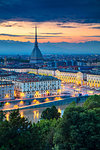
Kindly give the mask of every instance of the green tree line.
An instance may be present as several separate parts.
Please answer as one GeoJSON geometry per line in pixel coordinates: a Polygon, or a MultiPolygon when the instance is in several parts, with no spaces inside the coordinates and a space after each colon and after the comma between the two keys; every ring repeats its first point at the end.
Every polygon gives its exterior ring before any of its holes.
{"type": "Polygon", "coordinates": [[[19,111],[20,110],[17,110],[10,112],[9,120],[8,122],[5,118],[5,113],[1,111],[0,112],[0,150],[99,150],[100,148],[100,96],[96,95],[89,97],[82,106],[78,106],[74,103],[71,104],[67,106],[62,117],[60,117],[60,113],[58,111],[55,106],[48,108],[42,112],[41,119],[37,123],[33,123],[29,122],[27,118],[21,118],[19,111]]]}

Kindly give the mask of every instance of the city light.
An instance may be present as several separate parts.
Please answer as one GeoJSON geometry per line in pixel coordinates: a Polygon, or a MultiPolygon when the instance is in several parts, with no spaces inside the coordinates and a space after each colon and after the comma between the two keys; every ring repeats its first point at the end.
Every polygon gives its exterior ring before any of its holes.
{"type": "Polygon", "coordinates": [[[37,104],[41,103],[37,100],[36,103],[37,104]]]}
{"type": "Polygon", "coordinates": [[[95,92],[91,91],[87,91],[87,93],[93,94],[95,92]]]}
{"type": "Polygon", "coordinates": [[[5,98],[8,99],[9,97],[10,99],[9,94],[6,94],[5,98]]]}
{"type": "Polygon", "coordinates": [[[74,90],[79,91],[81,90],[78,88],[74,90]]]}
{"type": "Polygon", "coordinates": [[[62,100],[62,98],[60,97],[58,97],[58,100],[62,100]]]}
{"type": "Polygon", "coordinates": [[[50,92],[47,90],[46,93],[48,96],[50,92]]]}
{"type": "Polygon", "coordinates": [[[41,103],[37,100],[33,100],[33,103],[37,104],[41,103]]]}
{"type": "Polygon", "coordinates": [[[36,117],[38,120],[39,116],[39,111],[38,110],[34,110],[33,112],[34,116],[34,120],[36,117]]]}
{"type": "Polygon", "coordinates": [[[5,116],[7,121],[9,121],[9,112],[7,112],[5,116]]]}
{"type": "Polygon", "coordinates": [[[34,99],[33,102],[34,103],[38,100],[34,99]]]}
{"type": "Polygon", "coordinates": [[[25,102],[21,101],[20,100],[19,105],[24,105],[24,103],[25,102]]]}
{"type": "Polygon", "coordinates": [[[60,97],[55,97],[54,101],[55,100],[62,100],[62,98],[60,97]]]}
{"type": "Polygon", "coordinates": [[[15,91],[14,92],[14,97],[18,96],[17,95],[15,91]]]}
{"type": "Polygon", "coordinates": [[[11,104],[8,102],[7,101],[4,105],[4,109],[6,109],[10,108],[11,104]]]}
{"type": "Polygon", "coordinates": [[[23,98],[25,97],[25,94],[22,92],[20,92],[20,97],[23,98]]]}
{"type": "Polygon", "coordinates": [[[45,102],[49,102],[50,100],[51,99],[47,98],[46,97],[45,102]]]}
{"type": "Polygon", "coordinates": [[[18,109],[19,108],[18,105],[14,105],[14,107],[12,108],[18,109]]]}
{"type": "Polygon", "coordinates": [[[55,97],[54,100],[58,100],[58,97],[55,97]]]}
{"type": "Polygon", "coordinates": [[[24,116],[24,115],[23,111],[20,111],[20,115],[22,119],[24,116]]]}
{"type": "Polygon", "coordinates": [[[61,92],[61,89],[58,89],[57,91],[57,95],[58,93],[60,96],[61,92]]]}
{"type": "Polygon", "coordinates": [[[58,112],[61,113],[61,109],[59,108],[58,107],[58,112]]]}
{"type": "Polygon", "coordinates": [[[6,102],[5,105],[6,106],[10,105],[10,103],[8,102],[6,102]]]}
{"type": "Polygon", "coordinates": [[[40,95],[39,91],[36,91],[34,97],[41,97],[41,93],[40,95]]]}

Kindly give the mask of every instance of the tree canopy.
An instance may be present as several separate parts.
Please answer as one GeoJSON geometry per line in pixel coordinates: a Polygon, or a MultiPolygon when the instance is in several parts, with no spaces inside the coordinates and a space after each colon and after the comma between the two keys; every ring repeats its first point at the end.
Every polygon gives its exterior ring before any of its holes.
{"type": "Polygon", "coordinates": [[[87,109],[100,108],[100,95],[93,95],[91,96],[85,101],[83,106],[89,108],[87,109]]]}
{"type": "Polygon", "coordinates": [[[60,118],[60,114],[55,106],[50,107],[52,108],[48,108],[43,111],[41,117],[43,119],[50,119],[48,120],[53,119],[55,118],[56,119],[60,118]]]}
{"type": "Polygon", "coordinates": [[[1,122],[0,123],[0,150],[2,149],[7,150],[22,150],[22,149],[26,150],[30,149],[31,150],[36,150],[40,148],[39,137],[38,130],[35,124],[32,127],[32,124],[26,119],[23,117],[22,119],[21,117],[18,110],[14,111],[10,113],[9,121],[5,120],[1,122]]]}
{"type": "Polygon", "coordinates": [[[54,139],[55,149],[59,150],[63,149],[64,150],[96,150],[100,148],[100,118],[96,116],[96,115],[95,111],[91,110],[85,110],[84,108],[80,107],[73,107],[73,106],[65,109],[63,117],[61,121],[57,127],[54,137],[54,139]]]}

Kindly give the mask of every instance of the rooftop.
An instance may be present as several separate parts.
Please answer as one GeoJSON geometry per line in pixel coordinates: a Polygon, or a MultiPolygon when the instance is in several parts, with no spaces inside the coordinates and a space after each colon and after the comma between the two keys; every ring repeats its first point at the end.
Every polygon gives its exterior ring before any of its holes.
{"type": "MultiPolygon", "coordinates": [[[[46,81],[49,80],[47,81],[54,80],[60,80],[56,78],[51,76],[44,76],[32,74],[22,73],[18,73],[20,74],[16,74],[14,80],[14,81],[25,82],[35,82],[46,81]]],[[[12,80],[13,80],[13,79],[12,78],[12,80]]]]}

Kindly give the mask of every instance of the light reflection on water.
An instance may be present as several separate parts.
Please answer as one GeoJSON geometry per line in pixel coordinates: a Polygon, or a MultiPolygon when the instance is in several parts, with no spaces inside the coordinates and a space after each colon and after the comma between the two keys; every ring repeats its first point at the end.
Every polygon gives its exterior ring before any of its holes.
{"type": "MultiPolygon", "coordinates": [[[[42,108],[38,108],[30,109],[24,109],[19,111],[21,116],[21,117],[25,117],[30,121],[33,123],[34,121],[35,123],[38,122],[41,117],[42,111],[46,109],[46,107],[42,108]]],[[[64,112],[64,109],[68,106],[66,105],[60,105],[62,106],[57,106],[55,107],[59,110],[57,111],[61,113],[61,118],[64,112]]],[[[6,119],[9,120],[9,112],[7,112],[6,115],[6,119]]]]}
{"type": "MultiPolygon", "coordinates": [[[[33,123],[34,121],[35,123],[38,122],[41,117],[42,111],[43,111],[47,108],[45,106],[44,108],[40,108],[28,109],[21,110],[20,112],[23,112],[24,117],[29,118],[27,119],[33,123]]],[[[56,106],[56,107],[61,114],[61,118],[64,112],[64,110],[67,106],[68,105],[63,105],[61,106],[56,106]]]]}
{"type": "Polygon", "coordinates": [[[11,113],[7,112],[5,116],[7,121],[9,121],[9,114],[11,113]]]}

